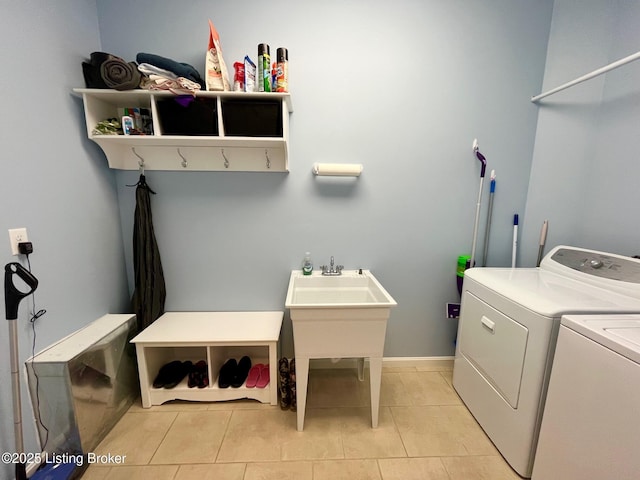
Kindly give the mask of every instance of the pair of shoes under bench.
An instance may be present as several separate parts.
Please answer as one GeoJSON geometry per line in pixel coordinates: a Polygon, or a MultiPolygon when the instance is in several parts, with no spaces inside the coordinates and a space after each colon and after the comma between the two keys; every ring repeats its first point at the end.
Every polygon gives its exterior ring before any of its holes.
{"type": "Polygon", "coordinates": [[[160,388],[171,389],[177,386],[189,373],[192,369],[193,365],[191,361],[182,362],[177,360],[166,364],[161,367],[159,372],[153,382],[153,388],[160,388]]]}
{"type": "Polygon", "coordinates": [[[246,386],[248,388],[265,388],[269,384],[270,378],[270,370],[268,364],[255,364],[251,369],[248,376],[246,386]]]}
{"type": "Polygon", "coordinates": [[[243,356],[238,363],[234,358],[227,360],[220,370],[218,380],[218,386],[221,388],[226,388],[230,387],[237,388],[241,387],[247,378],[251,367],[251,359],[247,356],[243,356]]]}
{"type": "Polygon", "coordinates": [[[209,384],[209,380],[208,373],[207,364],[204,360],[200,360],[194,365],[189,373],[188,382],[188,387],[191,388],[197,387],[198,388],[206,388],[209,384]]]}

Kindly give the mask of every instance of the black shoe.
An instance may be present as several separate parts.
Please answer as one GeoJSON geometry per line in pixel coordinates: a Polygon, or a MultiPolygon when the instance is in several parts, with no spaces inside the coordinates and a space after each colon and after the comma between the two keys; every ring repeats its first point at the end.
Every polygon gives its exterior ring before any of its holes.
{"type": "Polygon", "coordinates": [[[206,362],[203,359],[194,365],[192,370],[189,374],[188,385],[189,388],[195,388],[193,387],[203,388],[209,385],[207,366],[206,362]]]}
{"type": "Polygon", "coordinates": [[[287,358],[284,357],[279,360],[279,381],[280,401],[280,405],[283,410],[285,410],[290,407],[291,401],[291,395],[289,379],[289,362],[287,358]]]}
{"type": "Polygon", "coordinates": [[[228,360],[221,368],[219,373],[218,384],[220,388],[228,388],[232,383],[238,367],[236,360],[232,358],[228,360]]]}
{"type": "Polygon", "coordinates": [[[191,361],[186,361],[184,362],[179,362],[179,365],[172,371],[170,376],[164,386],[165,389],[171,389],[176,387],[191,371],[193,369],[193,365],[191,361]]]}
{"type": "Polygon", "coordinates": [[[231,386],[234,388],[240,388],[246,380],[252,365],[251,359],[247,356],[243,356],[238,363],[234,376],[231,382],[231,386]]]}
{"type": "Polygon", "coordinates": [[[153,382],[153,388],[163,388],[167,384],[171,383],[176,374],[182,367],[182,362],[176,360],[162,366],[153,382]]]}

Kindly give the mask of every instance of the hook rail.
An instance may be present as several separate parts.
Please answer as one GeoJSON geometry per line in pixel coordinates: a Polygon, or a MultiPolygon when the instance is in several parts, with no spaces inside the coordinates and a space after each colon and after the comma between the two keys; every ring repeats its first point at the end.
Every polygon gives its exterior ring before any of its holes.
{"type": "Polygon", "coordinates": [[[221,153],[224,159],[224,164],[225,168],[229,168],[229,166],[230,164],[228,159],[225,154],[224,149],[221,149],[221,153]]]}
{"type": "Polygon", "coordinates": [[[180,148],[177,148],[178,155],[182,158],[181,164],[183,168],[187,168],[188,164],[188,162],[187,160],[182,153],[181,154],[180,148]]]}
{"type": "Polygon", "coordinates": [[[136,152],[135,147],[131,147],[132,151],[135,156],[139,158],[138,164],[139,166],[139,171],[141,175],[144,175],[145,165],[145,161],[143,157],[136,152]]]}

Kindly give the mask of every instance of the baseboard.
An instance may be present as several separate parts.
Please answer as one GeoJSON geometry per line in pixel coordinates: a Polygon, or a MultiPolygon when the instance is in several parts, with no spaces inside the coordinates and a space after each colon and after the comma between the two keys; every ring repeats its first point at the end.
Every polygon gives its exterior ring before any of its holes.
{"type": "MultiPolygon", "coordinates": [[[[415,368],[432,370],[447,369],[453,369],[454,356],[443,356],[439,357],[383,357],[383,368],[415,368]]],[[[357,366],[357,359],[353,358],[347,358],[343,359],[310,359],[310,369],[354,368],[357,366]]]]}

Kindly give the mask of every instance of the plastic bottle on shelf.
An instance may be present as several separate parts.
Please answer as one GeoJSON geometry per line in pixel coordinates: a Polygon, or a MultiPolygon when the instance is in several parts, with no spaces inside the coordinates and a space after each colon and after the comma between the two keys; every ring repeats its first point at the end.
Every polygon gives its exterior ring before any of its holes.
{"type": "Polygon", "coordinates": [[[124,135],[131,135],[131,133],[134,128],[134,122],[132,117],[128,115],[127,109],[125,109],[125,114],[122,118],[121,121],[121,125],[123,132],[124,135]]]}
{"type": "Polygon", "coordinates": [[[302,267],[302,271],[304,275],[311,275],[313,270],[313,265],[310,252],[306,252],[304,258],[302,267]]]}

